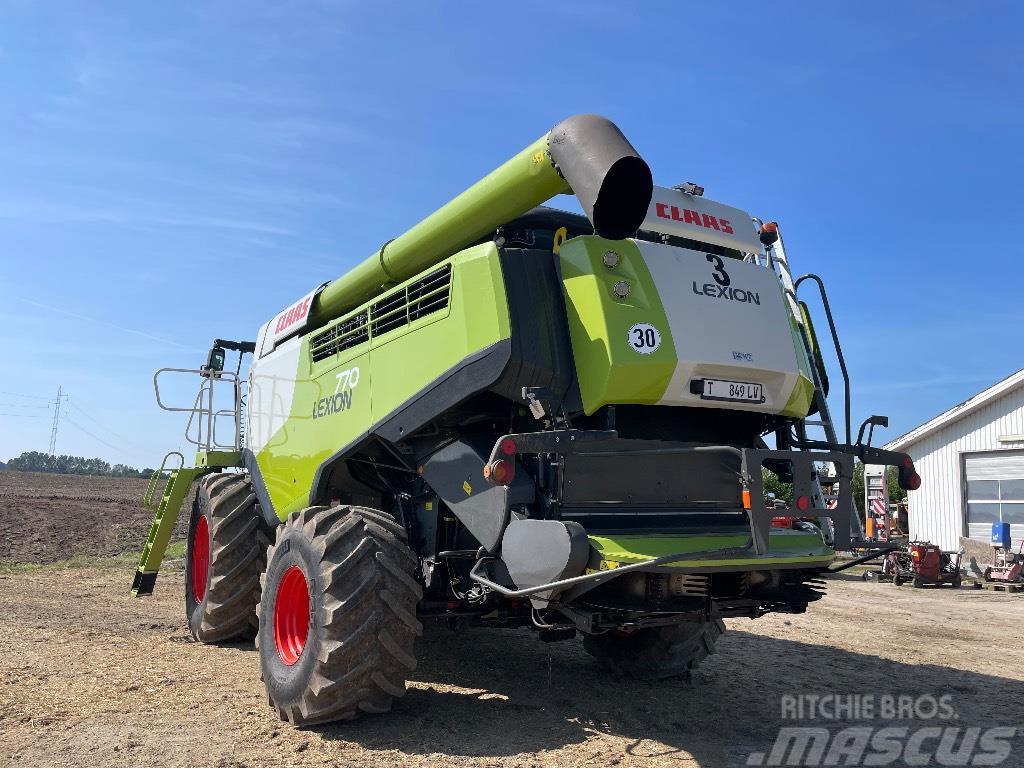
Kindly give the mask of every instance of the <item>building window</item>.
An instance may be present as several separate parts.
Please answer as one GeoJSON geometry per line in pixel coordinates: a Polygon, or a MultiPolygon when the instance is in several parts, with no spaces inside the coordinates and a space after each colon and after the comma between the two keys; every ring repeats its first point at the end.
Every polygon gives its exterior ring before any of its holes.
{"type": "Polygon", "coordinates": [[[1003,522],[1015,525],[1024,524],[1024,479],[999,479],[997,480],[975,480],[967,482],[967,515],[969,524],[988,524],[996,522],[1003,522]]]}
{"type": "Polygon", "coordinates": [[[968,504],[968,523],[991,523],[999,521],[1000,505],[998,504],[970,502],[968,504]]]}
{"type": "Polygon", "coordinates": [[[1024,502],[1024,479],[1008,479],[1000,481],[1000,486],[1001,498],[1005,501],[1019,501],[1024,502]]]}
{"type": "Polygon", "coordinates": [[[967,483],[967,491],[968,499],[973,501],[992,500],[999,500],[999,480],[974,480],[967,483]]]}

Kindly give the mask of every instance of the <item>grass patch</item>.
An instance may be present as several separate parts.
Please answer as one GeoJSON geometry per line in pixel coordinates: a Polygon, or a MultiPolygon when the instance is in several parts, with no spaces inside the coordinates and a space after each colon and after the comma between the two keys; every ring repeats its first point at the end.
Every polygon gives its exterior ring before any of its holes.
{"type": "Polygon", "coordinates": [[[166,550],[164,558],[165,561],[169,559],[180,559],[184,558],[186,550],[186,540],[180,540],[182,541],[173,542],[169,544],[166,550]]]}

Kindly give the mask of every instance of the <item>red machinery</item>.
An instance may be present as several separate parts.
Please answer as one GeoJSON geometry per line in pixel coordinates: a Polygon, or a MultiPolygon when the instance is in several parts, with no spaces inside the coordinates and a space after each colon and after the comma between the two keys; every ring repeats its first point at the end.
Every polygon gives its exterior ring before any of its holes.
{"type": "Polygon", "coordinates": [[[1024,538],[1022,538],[1019,552],[1015,555],[1009,548],[995,547],[995,567],[986,568],[983,576],[985,581],[1005,583],[1016,583],[1024,580],[1024,538]]]}
{"type": "Polygon", "coordinates": [[[942,552],[938,546],[927,542],[910,542],[906,549],[892,551],[887,556],[882,570],[883,577],[890,576],[897,587],[910,580],[914,586],[919,587],[928,584],[960,586],[961,582],[960,566],[962,551],[954,552],[942,552]]]}

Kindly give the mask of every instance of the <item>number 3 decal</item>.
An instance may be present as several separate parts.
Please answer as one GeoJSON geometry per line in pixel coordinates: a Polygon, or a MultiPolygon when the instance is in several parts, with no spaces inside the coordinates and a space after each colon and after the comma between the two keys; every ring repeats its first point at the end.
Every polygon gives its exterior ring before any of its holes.
{"type": "Polygon", "coordinates": [[[706,254],[706,258],[714,267],[713,278],[721,287],[729,287],[731,280],[724,268],[724,261],[720,256],[713,254],[706,254]]]}
{"type": "Polygon", "coordinates": [[[650,354],[654,352],[659,348],[661,340],[660,333],[654,326],[644,323],[639,323],[633,325],[629,330],[627,336],[627,340],[630,346],[637,352],[641,354],[650,354]]]}

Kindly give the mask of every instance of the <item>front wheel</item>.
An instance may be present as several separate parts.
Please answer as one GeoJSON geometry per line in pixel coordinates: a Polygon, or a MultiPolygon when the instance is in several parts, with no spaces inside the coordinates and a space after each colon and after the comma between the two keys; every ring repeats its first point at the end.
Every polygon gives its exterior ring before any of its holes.
{"type": "Polygon", "coordinates": [[[714,617],[707,621],[696,623],[685,623],[663,627],[642,629],[627,633],[614,631],[599,635],[586,635],[583,641],[585,650],[605,668],[622,675],[644,680],[655,680],[688,675],[709,655],[715,652],[715,643],[725,630],[724,622],[720,618],[714,617]]]}
{"type": "Polygon", "coordinates": [[[205,477],[200,482],[192,508],[186,553],[185,594],[186,615],[192,635],[203,644],[241,638],[252,638],[256,631],[256,608],[259,598],[259,581],[265,559],[269,536],[260,514],[250,480],[246,474],[219,473],[205,477]]]}
{"type": "Polygon", "coordinates": [[[413,575],[418,562],[406,543],[406,530],[387,513],[360,507],[313,507],[292,515],[278,530],[277,542],[269,551],[259,611],[258,647],[263,678],[270,702],[281,718],[299,726],[350,719],[361,713],[385,713],[405,693],[407,676],[415,669],[414,641],[423,631],[415,611],[423,591],[413,575]]]}

